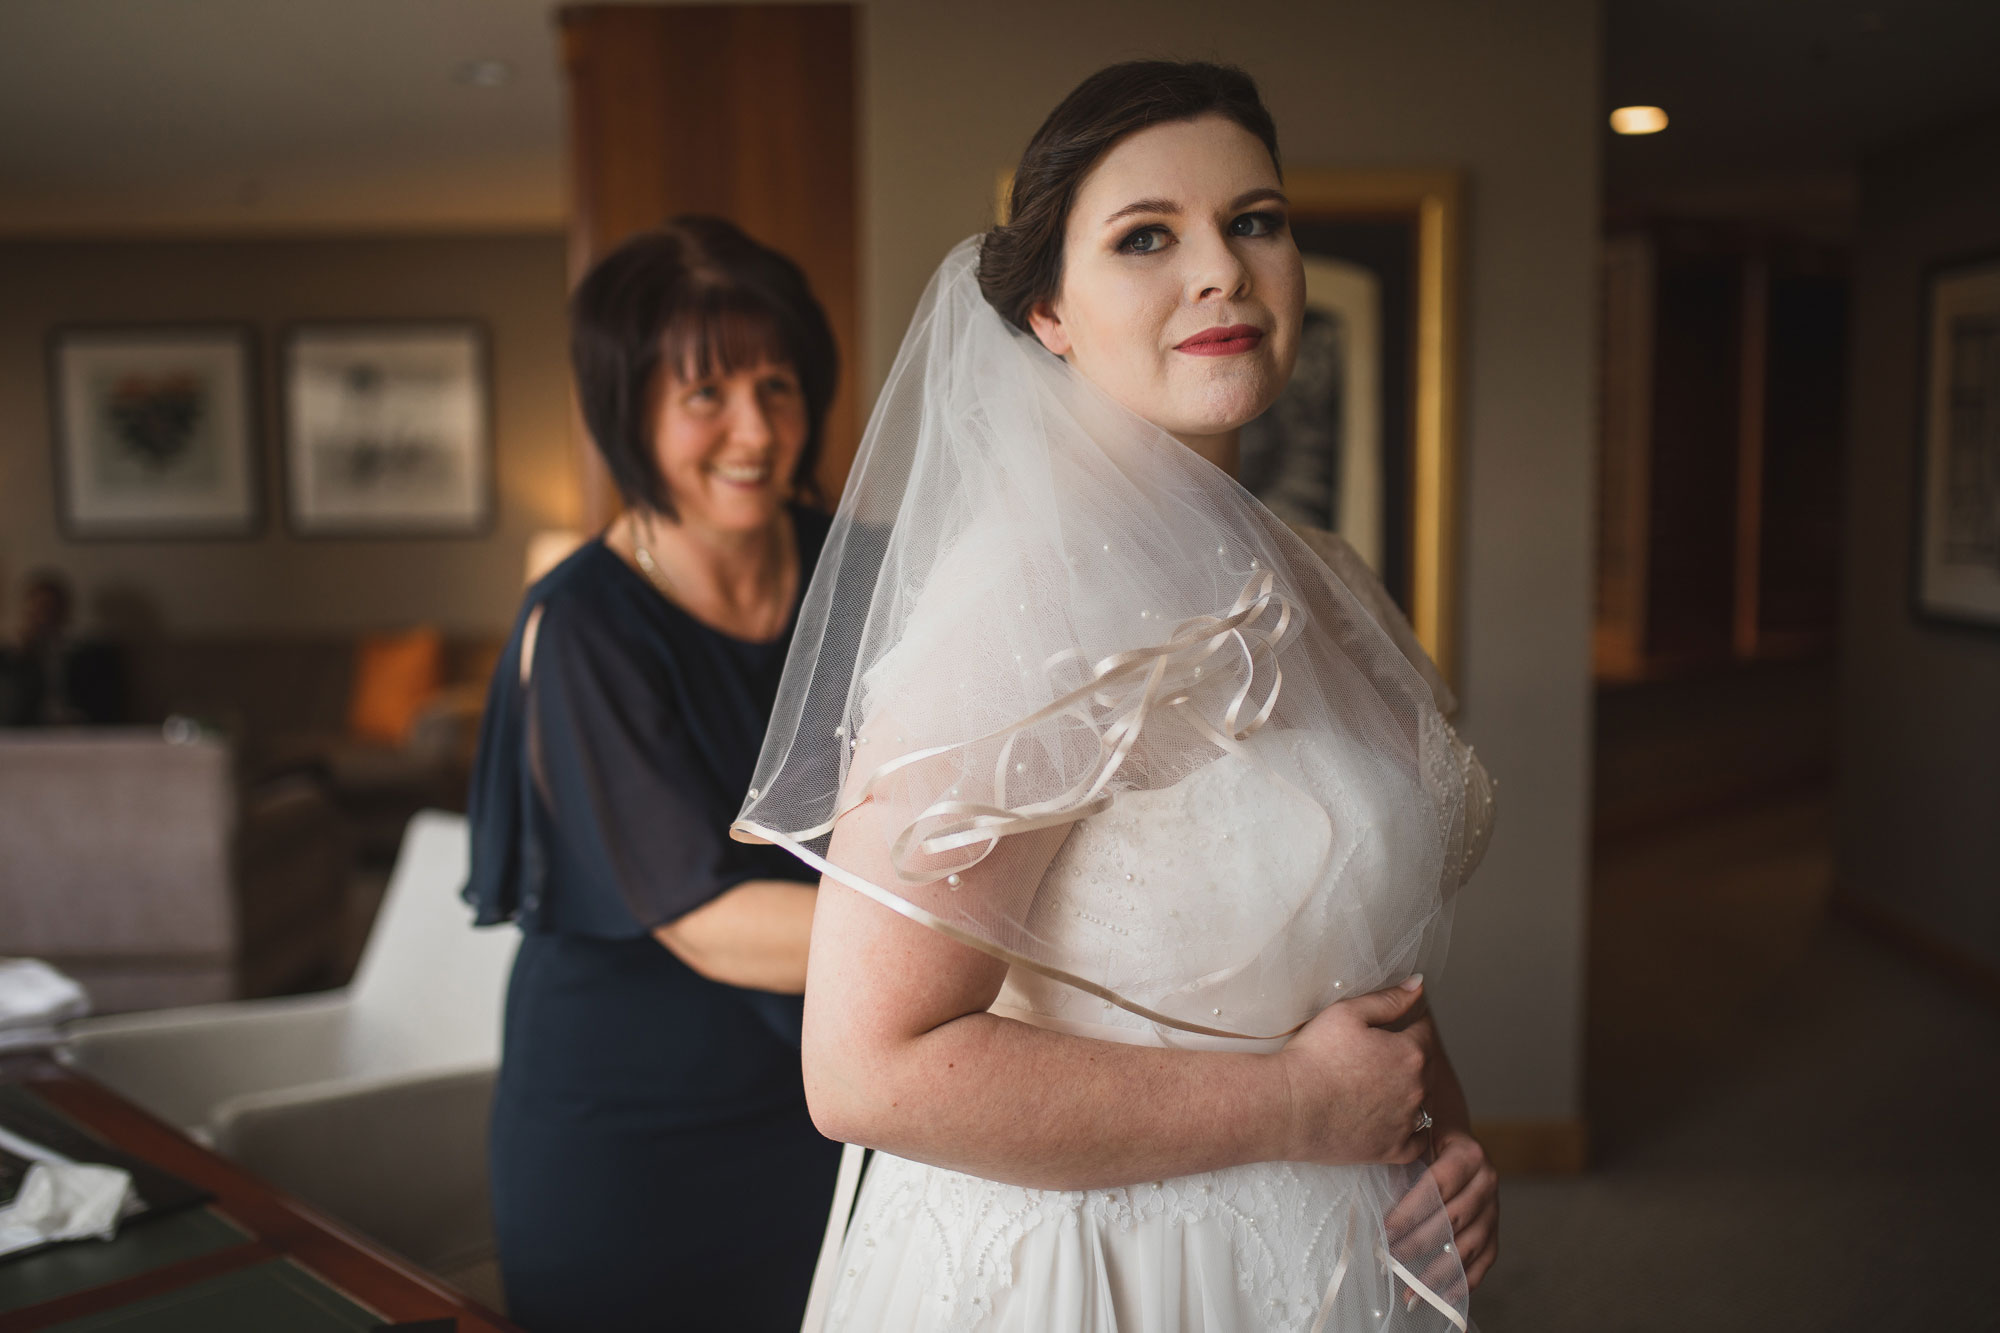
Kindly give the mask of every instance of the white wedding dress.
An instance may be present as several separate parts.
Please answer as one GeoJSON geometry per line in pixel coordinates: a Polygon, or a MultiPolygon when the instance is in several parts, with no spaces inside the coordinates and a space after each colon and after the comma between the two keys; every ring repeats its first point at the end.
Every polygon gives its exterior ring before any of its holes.
{"type": "MultiPolygon", "coordinates": [[[[869,1167],[835,1269],[825,1327],[843,1333],[1344,1333],[1364,1329],[1465,1329],[1461,1272],[1443,1239],[1392,1254],[1382,1220],[1421,1176],[1415,1169],[1258,1164],[1110,1189],[1061,1191],[1020,1188],[878,1153],[869,1167]]],[[[1253,736],[1248,758],[1228,754],[1164,788],[1123,793],[1109,809],[1076,823],[1043,880],[1027,924],[1065,957],[1110,959],[1101,979],[1122,995],[1161,995],[1179,979],[1195,978],[1218,1028],[1242,1016],[1294,1011],[1324,988],[1328,968],[1365,988],[1380,984],[1380,961],[1353,942],[1402,938],[1395,914],[1415,909],[1399,878],[1443,842],[1450,883],[1462,883],[1483,850],[1492,812],[1491,782],[1439,711],[1426,713],[1419,745],[1422,793],[1366,755],[1276,728],[1253,736]],[[1449,828],[1418,826],[1453,811],[1449,828]]],[[[1039,1026],[1121,1043],[1270,1051],[1284,1044],[1179,1032],[1025,968],[1013,967],[992,1012],[1039,1026]]],[[[1301,533],[1388,630],[1449,709],[1449,696],[1385,594],[1349,549],[1328,533],[1301,533]]]]}

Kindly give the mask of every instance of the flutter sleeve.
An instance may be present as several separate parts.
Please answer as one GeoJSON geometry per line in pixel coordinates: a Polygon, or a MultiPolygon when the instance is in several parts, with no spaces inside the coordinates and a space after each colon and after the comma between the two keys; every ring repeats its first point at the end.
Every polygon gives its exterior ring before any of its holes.
{"type": "Polygon", "coordinates": [[[726,836],[735,796],[720,790],[669,685],[679,664],[659,659],[643,639],[623,634],[593,607],[556,596],[546,603],[524,701],[529,814],[546,859],[539,928],[605,938],[643,935],[709,902],[738,883],[769,876],[768,851],[733,843],[726,836]]]}

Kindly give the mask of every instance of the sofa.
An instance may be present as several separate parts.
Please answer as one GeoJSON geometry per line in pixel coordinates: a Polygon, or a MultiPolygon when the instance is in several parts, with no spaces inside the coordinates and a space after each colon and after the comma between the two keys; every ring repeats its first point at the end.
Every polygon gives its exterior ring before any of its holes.
{"type": "Polygon", "coordinates": [[[240,781],[248,787],[286,776],[305,776],[318,781],[347,824],[356,853],[365,865],[387,872],[410,817],[424,808],[463,811],[486,686],[502,644],[490,637],[443,637],[440,689],[418,712],[406,735],[395,742],[356,734],[350,726],[359,636],[258,636],[146,637],[125,644],[134,715],[150,723],[181,715],[231,739],[240,781]]]}
{"type": "Polygon", "coordinates": [[[175,1006],[333,984],[352,850],[348,826],[318,783],[295,777],[244,785],[230,744],[197,731],[132,728],[0,730],[0,953],[43,957],[84,984],[98,1013],[175,1006]]]}

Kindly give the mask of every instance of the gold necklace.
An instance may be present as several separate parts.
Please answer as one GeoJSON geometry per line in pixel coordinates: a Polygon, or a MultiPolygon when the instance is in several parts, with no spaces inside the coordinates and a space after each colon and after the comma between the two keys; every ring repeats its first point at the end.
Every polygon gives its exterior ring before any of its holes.
{"type": "Polygon", "coordinates": [[[639,527],[635,521],[632,528],[635,559],[644,573],[660,593],[670,601],[675,601],[672,586],[654,557],[644,544],[639,534],[639,527]]]}
{"type": "Polygon", "coordinates": [[[634,518],[631,526],[633,549],[636,562],[652,584],[667,600],[686,609],[684,604],[675,596],[672,584],[655,558],[645,545],[640,535],[639,522],[634,518]]]}

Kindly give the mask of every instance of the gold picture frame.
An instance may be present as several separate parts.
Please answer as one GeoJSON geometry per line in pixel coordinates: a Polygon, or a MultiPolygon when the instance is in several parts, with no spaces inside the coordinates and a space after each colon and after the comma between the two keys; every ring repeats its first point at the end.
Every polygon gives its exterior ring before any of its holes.
{"type": "Polygon", "coordinates": [[[1372,221],[1407,229],[1412,263],[1409,332],[1407,583],[1390,589],[1401,600],[1419,638],[1448,682],[1458,681],[1458,382],[1459,310],[1462,275],[1463,182],[1460,173],[1448,170],[1344,170],[1307,168],[1288,170],[1284,181],[1295,235],[1319,222],[1372,221]]]}
{"type": "MultiPolygon", "coordinates": [[[[1455,170],[1293,168],[1284,177],[1292,229],[1305,256],[1356,264],[1379,273],[1385,300],[1381,327],[1390,344],[1381,360],[1384,400],[1379,418],[1387,495],[1406,498],[1382,526],[1386,537],[1377,555],[1355,543],[1377,568],[1445,679],[1456,688],[1459,662],[1459,363],[1464,195],[1463,175],[1455,170]],[[1367,254],[1342,253],[1346,243],[1367,254]]],[[[1001,172],[996,183],[996,216],[1005,220],[1013,173],[1001,172]]]]}

